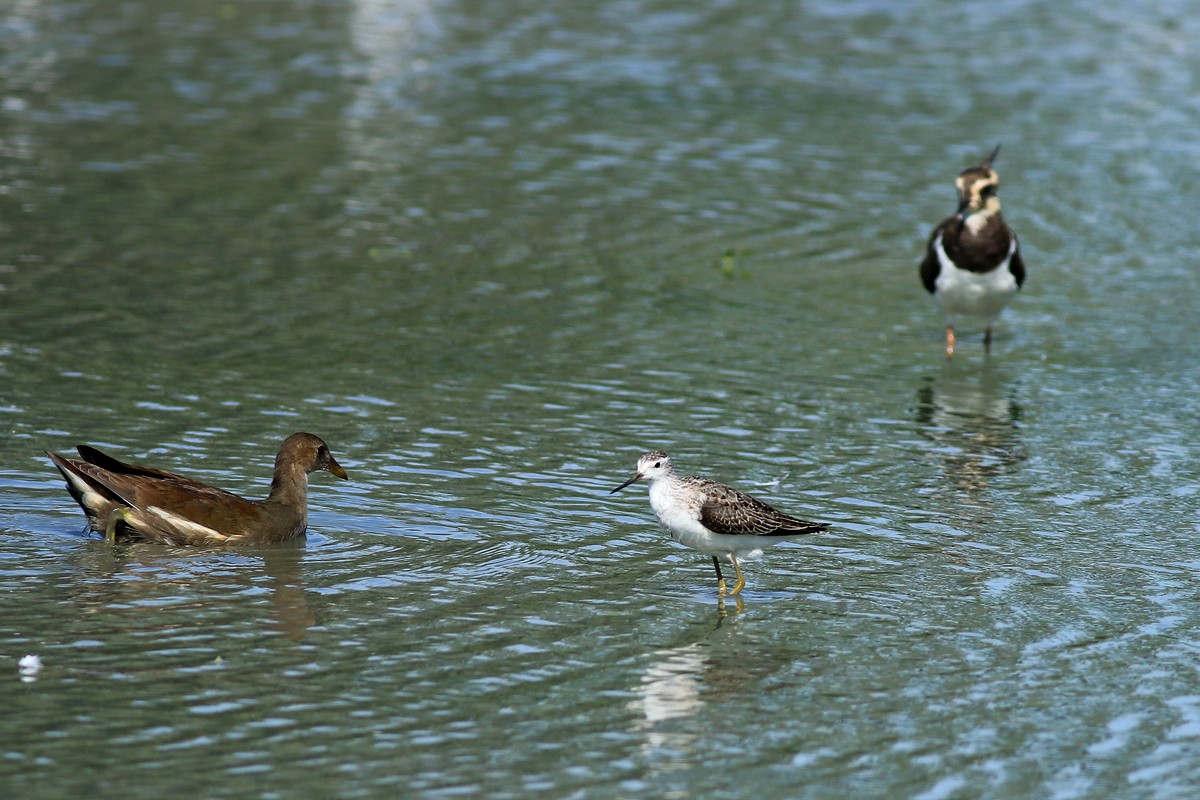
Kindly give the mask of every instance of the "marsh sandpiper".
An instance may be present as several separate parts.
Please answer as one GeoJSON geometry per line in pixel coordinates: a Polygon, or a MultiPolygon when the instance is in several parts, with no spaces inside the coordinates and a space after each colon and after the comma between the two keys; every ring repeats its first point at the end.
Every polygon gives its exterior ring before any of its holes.
{"type": "Polygon", "coordinates": [[[668,530],[675,541],[712,557],[718,583],[718,594],[725,595],[726,587],[721,570],[721,559],[731,563],[736,575],[736,584],[728,595],[737,596],[746,585],[738,560],[752,560],[761,556],[764,549],[775,543],[782,537],[825,532],[829,526],[793,518],[738,490],[702,477],[677,475],[667,454],[661,451],[653,451],[640,456],[635,475],[610,492],[614,493],[641,479],[648,482],[650,504],[660,523],[668,530]]]}

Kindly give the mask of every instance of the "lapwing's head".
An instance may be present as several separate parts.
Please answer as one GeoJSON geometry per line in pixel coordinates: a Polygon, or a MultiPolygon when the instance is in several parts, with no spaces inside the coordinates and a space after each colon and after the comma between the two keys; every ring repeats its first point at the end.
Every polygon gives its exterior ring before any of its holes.
{"type": "Polygon", "coordinates": [[[614,493],[640,480],[653,481],[673,474],[673,468],[669,457],[664,451],[652,451],[642,455],[638,461],[636,471],[633,476],[609,493],[614,493]]]}
{"type": "Polygon", "coordinates": [[[964,217],[983,211],[994,213],[1000,210],[998,194],[999,177],[992,165],[1000,150],[999,144],[988,158],[979,165],[963,170],[956,179],[956,184],[959,194],[959,204],[958,213],[964,217]]]}

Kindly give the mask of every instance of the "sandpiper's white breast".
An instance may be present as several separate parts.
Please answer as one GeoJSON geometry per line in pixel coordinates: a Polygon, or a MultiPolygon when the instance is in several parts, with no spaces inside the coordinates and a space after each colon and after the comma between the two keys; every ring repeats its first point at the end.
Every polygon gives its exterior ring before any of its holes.
{"type": "Polygon", "coordinates": [[[1007,256],[997,267],[985,273],[977,273],[958,268],[945,252],[940,235],[934,244],[941,269],[936,280],[937,298],[946,315],[967,314],[980,316],[990,325],[1020,289],[1008,266],[1017,247],[1015,238],[1011,243],[1007,256]]]}
{"type": "Polygon", "coordinates": [[[684,540],[699,539],[711,534],[699,521],[700,498],[689,491],[677,481],[663,479],[652,482],[649,488],[649,498],[652,509],[659,521],[671,534],[674,539],[689,546],[695,546],[684,540]]]}

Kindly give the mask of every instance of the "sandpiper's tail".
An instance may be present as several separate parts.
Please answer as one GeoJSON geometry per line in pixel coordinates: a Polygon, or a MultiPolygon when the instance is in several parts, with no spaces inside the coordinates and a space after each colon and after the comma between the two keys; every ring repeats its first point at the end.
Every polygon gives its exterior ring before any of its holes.
{"type": "Polygon", "coordinates": [[[788,536],[827,533],[831,527],[822,523],[809,522],[788,517],[784,517],[777,529],[764,535],[788,536]]]}

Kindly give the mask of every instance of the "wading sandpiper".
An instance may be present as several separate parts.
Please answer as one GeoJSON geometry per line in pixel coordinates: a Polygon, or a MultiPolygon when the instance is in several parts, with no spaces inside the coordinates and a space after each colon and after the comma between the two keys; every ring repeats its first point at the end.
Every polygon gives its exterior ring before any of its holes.
{"type": "Polygon", "coordinates": [[[737,596],[746,585],[738,560],[752,560],[761,556],[763,549],[774,544],[782,537],[825,532],[829,526],[795,519],[736,489],[698,476],[680,477],[674,470],[668,455],[661,451],[653,451],[640,456],[635,475],[609,493],[614,493],[641,479],[648,482],[650,504],[658,519],[676,542],[711,556],[717,577],[719,594],[725,594],[726,588],[720,565],[722,559],[732,564],[737,580],[729,596],[737,596]]]}

